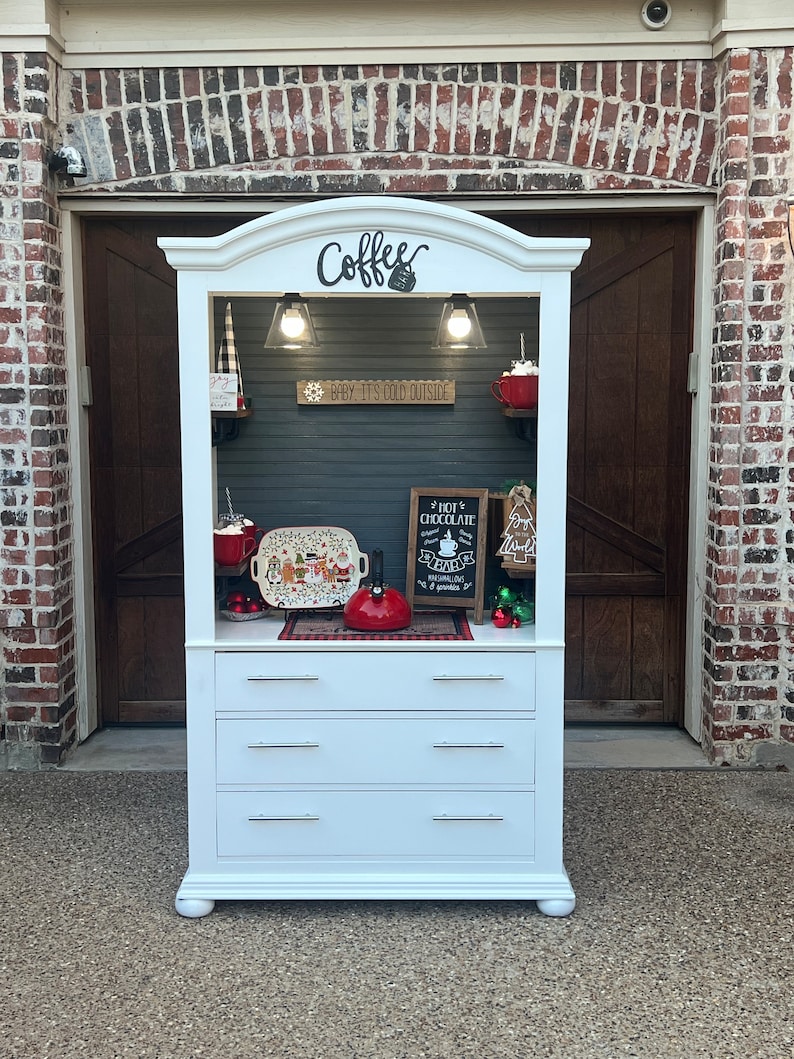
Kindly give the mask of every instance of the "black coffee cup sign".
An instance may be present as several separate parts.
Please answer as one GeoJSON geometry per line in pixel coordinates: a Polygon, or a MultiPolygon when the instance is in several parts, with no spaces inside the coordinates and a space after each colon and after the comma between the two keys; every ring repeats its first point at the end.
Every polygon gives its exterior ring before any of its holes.
{"type": "Polygon", "coordinates": [[[413,488],[411,492],[408,545],[407,594],[410,603],[474,609],[474,622],[481,625],[483,617],[488,501],[488,489],[432,489],[413,488]]]}
{"type": "Polygon", "coordinates": [[[393,290],[401,292],[409,292],[413,290],[416,284],[416,276],[410,264],[403,263],[396,266],[393,270],[388,281],[388,287],[393,290]]]}
{"type": "Polygon", "coordinates": [[[357,244],[351,245],[334,240],[324,245],[320,251],[317,261],[317,273],[320,283],[325,287],[333,287],[346,282],[358,282],[366,288],[387,286],[396,292],[408,292],[414,289],[417,279],[413,266],[414,261],[420,252],[430,250],[429,244],[421,243],[412,247],[404,240],[394,243],[388,241],[383,231],[378,230],[373,232],[364,232],[359,235],[357,244]]]}

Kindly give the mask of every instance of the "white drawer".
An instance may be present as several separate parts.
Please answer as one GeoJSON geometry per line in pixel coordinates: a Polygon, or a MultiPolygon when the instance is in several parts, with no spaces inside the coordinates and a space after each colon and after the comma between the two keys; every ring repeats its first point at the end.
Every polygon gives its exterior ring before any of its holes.
{"type": "Polygon", "coordinates": [[[217,720],[217,780],[218,784],[298,785],[319,784],[370,785],[422,785],[531,786],[534,782],[534,720],[530,718],[465,717],[397,718],[387,714],[357,718],[291,717],[217,720]]]}
{"type": "Polygon", "coordinates": [[[224,792],[218,795],[218,855],[222,857],[347,856],[448,857],[458,856],[481,859],[504,856],[531,856],[534,852],[534,794],[527,792],[394,791],[384,792],[315,791],[258,793],[224,792]]]}
{"type": "Polygon", "coordinates": [[[343,709],[386,710],[400,709],[473,710],[494,709],[525,711],[535,709],[535,655],[530,652],[292,652],[217,653],[216,658],[216,708],[220,711],[246,709],[274,710],[291,709],[333,710],[343,709]]]}

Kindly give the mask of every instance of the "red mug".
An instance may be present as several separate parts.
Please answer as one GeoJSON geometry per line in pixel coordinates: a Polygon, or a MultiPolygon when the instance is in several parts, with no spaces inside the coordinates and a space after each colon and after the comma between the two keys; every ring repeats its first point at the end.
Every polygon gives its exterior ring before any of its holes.
{"type": "Polygon", "coordinates": [[[214,556],[215,562],[222,566],[236,566],[252,555],[255,550],[264,531],[253,525],[244,525],[234,532],[214,532],[213,538],[214,556]]]}
{"type": "Polygon", "coordinates": [[[244,560],[246,553],[246,536],[244,528],[231,532],[214,532],[213,538],[214,560],[221,566],[236,566],[244,560]]]}
{"type": "Polygon", "coordinates": [[[257,547],[261,538],[264,534],[263,530],[254,525],[245,525],[244,529],[245,543],[245,557],[250,556],[257,547]]]}
{"type": "Polygon", "coordinates": [[[491,390],[494,397],[502,403],[517,409],[534,409],[538,403],[538,375],[504,375],[491,384],[491,390]]]}

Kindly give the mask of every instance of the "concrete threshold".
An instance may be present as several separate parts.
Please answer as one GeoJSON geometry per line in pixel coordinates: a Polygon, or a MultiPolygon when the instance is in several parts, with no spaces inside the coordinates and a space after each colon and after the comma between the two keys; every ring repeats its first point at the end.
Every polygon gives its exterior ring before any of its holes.
{"type": "MultiPolygon", "coordinates": [[[[572,769],[712,769],[700,747],[686,732],[673,727],[628,725],[604,725],[600,726],[570,726],[565,730],[565,767],[572,769]]],[[[186,731],[180,727],[133,726],[107,728],[96,732],[74,750],[60,769],[67,771],[184,771],[186,767],[186,731]]]]}

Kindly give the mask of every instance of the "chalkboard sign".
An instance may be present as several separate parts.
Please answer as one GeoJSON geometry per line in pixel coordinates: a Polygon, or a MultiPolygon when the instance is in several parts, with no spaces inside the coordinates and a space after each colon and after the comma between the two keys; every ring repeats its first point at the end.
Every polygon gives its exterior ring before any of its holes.
{"type": "Polygon", "coordinates": [[[407,595],[409,603],[474,608],[474,622],[481,625],[483,617],[488,501],[488,489],[429,489],[413,488],[411,492],[408,546],[407,595]]]}

